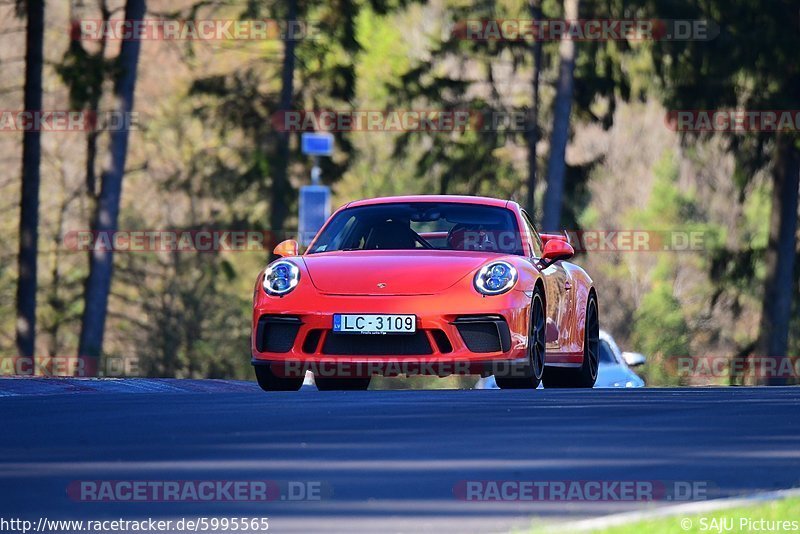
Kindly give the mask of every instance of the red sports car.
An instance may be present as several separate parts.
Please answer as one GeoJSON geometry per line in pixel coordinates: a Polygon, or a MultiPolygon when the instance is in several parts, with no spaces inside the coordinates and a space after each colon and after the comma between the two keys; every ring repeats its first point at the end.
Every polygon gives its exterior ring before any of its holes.
{"type": "Polygon", "coordinates": [[[274,251],[281,257],[259,274],[255,287],[251,345],[252,359],[259,385],[266,390],[299,390],[307,370],[313,371],[318,389],[367,389],[372,375],[428,374],[443,376],[456,373],[494,375],[501,389],[535,389],[543,380],[545,387],[592,388],[598,369],[599,321],[597,295],[591,279],[582,269],[566,261],[575,253],[564,235],[538,234],[525,211],[516,202],[486,198],[453,196],[407,196],[351,202],[334,213],[301,256],[296,241],[284,241],[274,251]]]}

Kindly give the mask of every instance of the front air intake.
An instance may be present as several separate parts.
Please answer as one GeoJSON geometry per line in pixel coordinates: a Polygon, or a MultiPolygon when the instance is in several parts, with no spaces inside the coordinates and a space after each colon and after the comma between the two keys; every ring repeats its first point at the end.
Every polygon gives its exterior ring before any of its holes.
{"type": "Polygon", "coordinates": [[[260,317],[258,322],[256,334],[256,349],[260,352],[285,353],[290,351],[294,343],[301,324],[300,318],[295,317],[266,315],[260,317]]]}
{"type": "Polygon", "coordinates": [[[479,353],[508,352],[511,346],[511,337],[508,325],[502,317],[494,316],[465,316],[457,319],[454,323],[470,352],[479,353]]]}
{"type": "Polygon", "coordinates": [[[374,335],[344,334],[328,331],[323,344],[322,353],[328,355],[389,356],[416,355],[428,355],[433,353],[431,345],[424,331],[418,331],[413,334],[394,334],[374,335]]]}

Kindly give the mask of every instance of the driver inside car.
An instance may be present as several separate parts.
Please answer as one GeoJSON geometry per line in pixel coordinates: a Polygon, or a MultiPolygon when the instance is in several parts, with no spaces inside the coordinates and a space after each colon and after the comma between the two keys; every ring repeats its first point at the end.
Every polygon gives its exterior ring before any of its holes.
{"type": "Polygon", "coordinates": [[[377,224],[371,229],[367,238],[364,248],[366,250],[404,250],[416,248],[416,243],[415,234],[410,227],[410,222],[406,221],[401,221],[389,220],[377,224]]]}
{"type": "Polygon", "coordinates": [[[455,224],[448,233],[447,241],[449,248],[453,250],[474,251],[496,251],[500,249],[495,238],[495,232],[487,230],[481,225],[455,224]]]}

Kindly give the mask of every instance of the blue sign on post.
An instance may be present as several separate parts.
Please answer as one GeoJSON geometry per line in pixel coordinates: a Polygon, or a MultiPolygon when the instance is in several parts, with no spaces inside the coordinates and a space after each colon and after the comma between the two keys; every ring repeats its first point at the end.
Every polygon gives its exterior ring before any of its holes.
{"type": "Polygon", "coordinates": [[[329,217],[331,212],[330,205],[331,192],[329,187],[320,185],[321,170],[318,164],[318,157],[323,156],[331,156],[333,152],[334,138],[331,133],[302,133],[301,138],[301,148],[302,154],[313,156],[313,167],[311,173],[312,185],[300,187],[299,208],[299,237],[301,245],[308,246],[329,217]]]}
{"type": "Polygon", "coordinates": [[[299,238],[303,246],[308,246],[330,215],[330,187],[319,185],[301,186],[299,200],[299,238]]]}
{"type": "Polygon", "coordinates": [[[332,134],[328,133],[303,133],[301,136],[301,150],[303,154],[314,156],[331,156],[333,152],[334,138],[332,134]]]}

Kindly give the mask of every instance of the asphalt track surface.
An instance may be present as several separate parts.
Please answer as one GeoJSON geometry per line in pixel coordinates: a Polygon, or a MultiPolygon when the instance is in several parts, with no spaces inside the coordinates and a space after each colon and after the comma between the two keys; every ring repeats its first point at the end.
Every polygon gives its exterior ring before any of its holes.
{"type": "Polygon", "coordinates": [[[0,517],[86,519],[186,518],[248,516],[269,518],[269,532],[496,532],[670,504],[668,498],[650,502],[637,499],[596,501],[555,499],[478,502],[461,498],[465,481],[693,481],[705,484],[703,500],[800,486],[800,388],[595,390],[585,391],[406,391],[320,392],[309,386],[296,393],[262,393],[254,383],[226,381],[120,381],[5,379],[0,380],[0,517]],[[319,488],[319,499],[294,501],[278,498],[265,502],[83,502],[67,491],[71,483],[89,480],[269,480],[283,491],[289,481],[308,483],[303,488],[319,488]]]}

